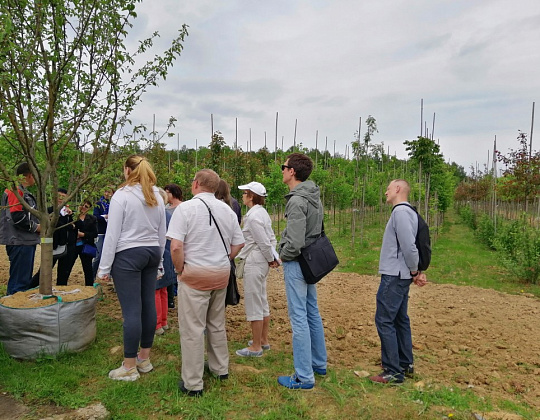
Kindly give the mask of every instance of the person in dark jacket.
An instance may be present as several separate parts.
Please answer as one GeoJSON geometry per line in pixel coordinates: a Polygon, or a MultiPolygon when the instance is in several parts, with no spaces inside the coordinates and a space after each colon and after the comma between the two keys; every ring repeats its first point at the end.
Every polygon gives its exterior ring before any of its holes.
{"type": "MultiPolygon", "coordinates": [[[[156,311],[157,315],[156,334],[161,336],[167,330],[169,329],[168,320],[168,287],[173,285],[177,282],[177,278],[172,261],[170,251],[170,240],[167,239],[163,255],[163,268],[164,272],[162,276],[157,279],[155,290],[156,311]]],[[[168,202],[167,194],[163,189],[159,188],[160,195],[161,195],[165,204],[168,202]]],[[[165,212],[166,220],[166,227],[168,228],[171,217],[171,213],[165,212]]]]}
{"type": "MultiPolygon", "coordinates": [[[[56,265],[57,261],[67,259],[70,257],[68,244],[68,239],[70,232],[75,230],[73,223],[72,211],[67,203],[59,209],[59,217],[56,225],[57,227],[53,234],[53,267],[56,265]]],[[[67,190],[63,188],[58,188],[57,193],[57,201],[59,206],[63,203],[67,195],[67,190]]],[[[59,266],[57,273],[57,285],[67,285],[67,280],[63,283],[62,271],[59,266]]],[[[40,270],[39,269],[32,279],[32,288],[39,285],[40,270]]],[[[47,208],[50,215],[53,211],[53,206],[47,208]]],[[[71,258],[73,258],[73,251],[71,254],[71,258]]]]}
{"type": "MultiPolygon", "coordinates": [[[[166,211],[169,216],[167,220],[167,229],[170,218],[174,212],[177,207],[184,201],[182,189],[176,184],[172,183],[163,187],[164,190],[167,196],[166,204],[166,211]]],[[[175,280],[167,287],[168,307],[171,311],[175,309],[174,297],[177,295],[177,284],[176,275],[174,272],[174,268],[171,261],[171,266],[169,266],[169,272],[171,268],[173,270],[174,278],[175,280]]],[[[170,241],[168,240],[166,246],[170,257],[170,241]]],[[[164,262],[165,271],[167,270],[166,263],[164,262]]],[[[164,275],[167,276],[167,271],[164,275]]]]}
{"type": "Polygon", "coordinates": [[[96,256],[93,260],[92,264],[93,276],[95,280],[101,257],[105,234],[107,229],[110,200],[114,192],[113,187],[107,187],[104,191],[102,197],[97,202],[93,210],[93,214],[97,220],[98,237],[97,238],[96,245],[97,251],[96,256]]]}
{"type": "Polygon", "coordinates": [[[70,260],[69,271],[70,273],[78,256],[80,258],[85,278],[85,286],[92,286],[94,282],[94,278],[92,268],[92,261],[95,256],[84,252],[85,245],[89,245],[95,248],[95,240],[98,234],[96,217],[87,213],[91,207],[92,209],[92,203],[88,200],[84,200],[82,204],[79,207],[79,213],[74,224],[77,230],[77,237],[74,257],[70,260]]]}
{"type": "MultiPolygon", "coordinates": [[[[31,285],[36,246],[39,242],[40,225],[36,217],[29,211],[25,209],[13,191],[6,189],[3,193],[0,205],[0,244],[6,245],[6,250],[10,263],[10,271],[7,290],[8,295],[29,289],[31,285]]],[[[30,170],[28,163],[23,163],[17,166],[16,175],[22,177],[18,190],[18,195],[31,207],[35,209],[37,205],[34,197],[26,188],[35,184],[35,180],[30,170]]]]}

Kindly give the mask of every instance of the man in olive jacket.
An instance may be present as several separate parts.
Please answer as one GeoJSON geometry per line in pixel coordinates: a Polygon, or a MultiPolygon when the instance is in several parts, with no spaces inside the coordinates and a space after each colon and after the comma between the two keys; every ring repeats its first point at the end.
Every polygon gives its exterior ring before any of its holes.
{"type": "Polygon", "coordinates": [[[313,161],[307,156],[300,153],[290,154],[282,167],[283,181],[289,188],[290,192],[285,196],[287,200],[285,215],[288,224],[282,234],[279,246],[280,257],[283,265],[289,316],[293,333],[293,354],[295,373],[290,376],[281,376],[277,379],[279,384],[290,389],[312,389],[315,383],[314,374],[325,375],[327,366],[327,356],[323,326],[318,307],[316,285],[306,283],[303,276],[298,259],[302,249],[310,244],[320,236],[322,228],[323,208],[320,198],[320,191],[313,181],[307,180],[313,169],[313,161]]]}

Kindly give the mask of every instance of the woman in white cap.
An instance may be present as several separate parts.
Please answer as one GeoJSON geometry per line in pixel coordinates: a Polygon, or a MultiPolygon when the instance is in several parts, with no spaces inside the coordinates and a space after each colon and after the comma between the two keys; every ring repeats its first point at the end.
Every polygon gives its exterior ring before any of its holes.
{"type": "Polygon", "coordinates": [[[248,357],[261,357],[264,350],[269,350],[268,334],[270,315],[266,287],[267,278],[270,267],[279,267],[279,261],[275,251],[276,241],[269,215],[263,206],[267,195],[265,187],[260,182],[251,182],[248,184],[237,187],[243,191],[242,201],[249,209],[244,218],[243,232],[245,240],[245,245],[237,258],[245,260],[243,277],[244,281],[244,301],[247,320],[251,323],[253,339],[248,342],[248,347],[236,351],[237,356],[248,357]]]}

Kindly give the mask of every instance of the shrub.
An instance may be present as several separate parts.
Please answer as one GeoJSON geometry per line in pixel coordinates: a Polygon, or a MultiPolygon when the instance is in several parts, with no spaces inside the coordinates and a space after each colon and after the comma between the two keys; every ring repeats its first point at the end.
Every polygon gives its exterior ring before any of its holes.
{"type": "Polygon", "coordinates": [[[476,230],[477,228],[477,224],[476,215],[469,205],[462,205],[464,206],[459,206],[457,209],[458,213],[465,224],[471,228],[471,229],[476,230]]]}
{"type": "MultiPolygon", "coordinates": [[[[496,231],[495,224],[491,216],[484,213],[476,218],[477,222],[477,226],[476,233],[477,237],[485,244],[491,248],[496,249],[494,242],[495,242],[496,231]]],[[[501,223],[497,223],[498,227],[500,227],[501,223]]]]}
{"type": "Polygon", "coordinates": [[[525,217],[519,219],[508,223],[502,226],[498,231],[493,243],[496,249],[501,252],[503,263],[512,273],[530,283],[537,284],[540,277],[540,232],[529,225],[525,217]]]}

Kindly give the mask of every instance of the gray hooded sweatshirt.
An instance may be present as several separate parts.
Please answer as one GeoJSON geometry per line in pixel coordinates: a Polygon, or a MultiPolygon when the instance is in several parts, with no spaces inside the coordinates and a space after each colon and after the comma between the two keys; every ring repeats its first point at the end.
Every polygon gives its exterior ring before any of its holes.
{"type": "Polygon", "coordinates": [[[282,261],[292,261],[297,259],[301,252],[301,249],[310,244],[321,235],[323,216],[323,207],[320,198],[320,189],[313,181],[308,180],[299,184],[285,196],[287,200],[285,211],[285,216],[287,220],[287,225],[283,232],[279,243],[280,257],[282,261]]]}

